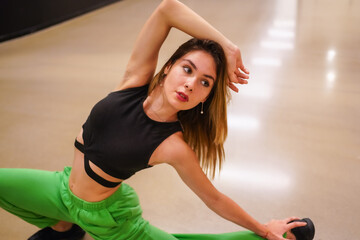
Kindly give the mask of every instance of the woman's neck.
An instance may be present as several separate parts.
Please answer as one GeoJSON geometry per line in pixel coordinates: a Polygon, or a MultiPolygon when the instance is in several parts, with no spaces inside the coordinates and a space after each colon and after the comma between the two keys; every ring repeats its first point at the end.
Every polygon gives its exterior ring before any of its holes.
{"type": "Polygon", "coordinates": [[[177,113],[178,111],[171,106],[167,100],[163,93],[163,88],[159,86],[157,86],[150,94],[145,100],[143,105],[145,113],[152,119],[157,121],[164,122],[170,122],[177,121],[177,113]]]}

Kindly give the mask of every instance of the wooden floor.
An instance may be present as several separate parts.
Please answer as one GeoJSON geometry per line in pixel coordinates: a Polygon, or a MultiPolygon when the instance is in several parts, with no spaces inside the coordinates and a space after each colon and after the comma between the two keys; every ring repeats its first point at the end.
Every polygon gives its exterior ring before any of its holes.
{"type": "MultiPolygon", "coordinates": [[[[245,63],[251,72],[251,80],[247,86],[241,86],[239,93],[234,95],[229,107],[229,135],[226,146],[227,159],[221,175],[215,179],[214,184],[222,191],[230,196],[259,221],[266,222],[274,218],[283,218],[291,216],[310,217],[316,222],[316,240],[354,240],[360,237],[360,39],[360,0],[228,0],[224,1],[186,0],[187,4],[220,30],[241,48],[245,63]]],[[[62,170],[64,166],[71,165],[73,154],[73,141],[93,105],[115,87],[120,80],[137,34],[146,19],[159,2],[151,0],[125,0],[34,34],[0,44],[0,167],[15,168],[33,168],[51,170],[62,170]]],[[[173,169],[167,166],[160,166],[138,173],[127,182],[135,188],[140,196],[145,218],[155,225],[169,232],[217,233],[241,230],[237,226],[220,218],[209,210],[181,181],[173,169]]],[[[26,239],[38,229],[0,209],[0,238],[15,240],[26,239]]],[[[167,58],[188,36],[174,30],[170,35],[161,53],[159,65],[163,64],[167,58]]]]}

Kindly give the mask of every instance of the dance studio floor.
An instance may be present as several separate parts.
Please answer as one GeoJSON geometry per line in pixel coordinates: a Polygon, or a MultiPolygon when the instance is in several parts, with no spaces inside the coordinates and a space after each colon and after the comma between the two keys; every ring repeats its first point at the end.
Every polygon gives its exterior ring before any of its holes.
{"type": "MultiPolygon", "coordinates": [[[[186,4],[206,19],[240,47],[245,64],[251,71],[251,79],[248,85],[240,87],[239,94],[234,94],[229,107],[229,134],[226,145],[226,162],[220,175],[214,180],[214,184],[223,192],[230,196],[260,222],[292,216],[309,217],[316,223],[316,240],[354,240],[360,237],[360,72],[360,0],[224,0],[185,0],[186,4]]],[[[0,44],[0,167],[13,168],[33,168],[49,170],[62,170],[63,166],[71,165],[73,156],[73,141],[93,105],[113,89],[121,79],[136,36],[146,19],[159,2],[152,0],[125,0],[28,36],[5,42],[0,44]]],[[[139,194],[145,217],[152,224],[172,233],[217,233],[242,230],[237,226],[213,214],[185,185],[170,166],[158,166],[138,173],[127,181],[139,194]]],[[[38,229],[0,209],[0,239],[17,240],[26,239],[38,229]]],[[[159,65],[163,64],[178,45],[189,38],[175,29],[170,35],[161,52],[159,65]]],[[[93,239],[87,235],[85,239],[93,239]]]]}

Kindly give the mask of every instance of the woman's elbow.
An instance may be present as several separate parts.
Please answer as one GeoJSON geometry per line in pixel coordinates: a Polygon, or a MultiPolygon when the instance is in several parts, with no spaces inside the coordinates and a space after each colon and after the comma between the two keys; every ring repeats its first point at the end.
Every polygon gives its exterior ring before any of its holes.
{"type": "Polygon", "coordinates": [[[163,0],[161,4],[159,5],[158,9],[158,13],[163,17],[167,19],[172,16],[174,15],[172,14],[176,11],[177,5],[178,2],[175,0],[163,0]]]}
{"type": "Polygon", "coordinates": [[[206,205],[211,209],[215,208],[213,207],[217,205],[218,205],[222,198],[222,194],[218,191],[216,189],[216,192],[212,193],[212,194],[205,197],[204,198],[203,200],[206,205]]]}

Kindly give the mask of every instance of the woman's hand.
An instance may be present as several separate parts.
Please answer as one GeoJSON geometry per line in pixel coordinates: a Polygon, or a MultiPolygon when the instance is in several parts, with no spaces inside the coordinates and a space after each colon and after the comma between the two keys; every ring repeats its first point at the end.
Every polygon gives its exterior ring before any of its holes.
{"type": "Polygon", "coordinates": [[[248,83],[247,79],[249,79],[249,72],[247,68],[245,68],[245,67],[242,60],[241,53],[238,47],[234,45],[233,45],[224,51],[227,59],[228,74],[229,80],[228,84],[231,89],[236,92],[238,92],[238,88],[233,84],[235,83],[244,84],[248,83]]]}
{"type": "MultiPolygon", "coordinates": [[[[298,220],[300,218],[295,217],[291,217],[283,220],[273,220],[266,224],[267,227],[269,231],[266,238],[269,240],[282,240],[284,239],[283,234],[289,231],[294,228],[299,227],[305,226],[307,224],[304,222],[295,222],[289,223],[289,222],[294,220],[298,220]]],[[[286,239],[290,239],[295,240],[292,236],[288,236],[286,239]]]]}

